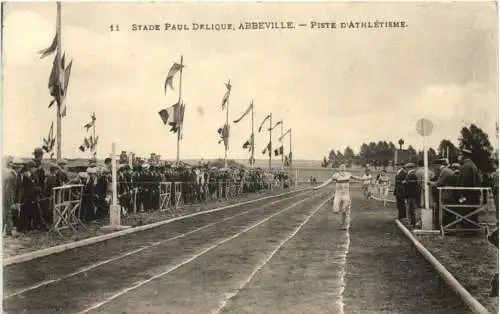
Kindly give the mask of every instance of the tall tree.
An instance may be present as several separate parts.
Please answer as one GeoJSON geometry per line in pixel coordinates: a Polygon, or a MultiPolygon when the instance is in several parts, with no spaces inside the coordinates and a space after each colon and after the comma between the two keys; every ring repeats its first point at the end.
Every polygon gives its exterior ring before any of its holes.
{"type": "Polygon", "coordinates": [[[440,144],[439,144],[437,153],[441,158],[448,157],[449,162],[453,163],[457,161],[458,159],[458,149],[450,140],[444,139],[443,139],[440,144]]]}
{"type": "Polygon", "coordinates": [[[493,147],[492,147],[487,134],[474,124],[471,124],[470,128],[463,127],[461,131],[461,135],[459,139],[459,149],[467,149],[472,151],[471,159],[481,171],[488,173],[492,172],[494,163],[493,160],[493,147]]]}
{"type": "Polygon", "coordinates": [[[353,163],[355,155],[353,150],[348,146],[345,150],[344,153],[344,159],[348,166],[349,167],[351,167],[353,163]]]}
{"type": "Polygon", "coordinates": [[[336,155],[334,150],[333,149],[329,152],[328,161],[330,165],[331,163],[333,168],[333,163],[334,165],[336,155]]]}
{"type": "Polygon", "coordinates": [[[409,145],[408,149],[409,157],[409,161],[414,163],[416,162],[418,157],[417,154],[416,150],[410,145],[409,145]]]}

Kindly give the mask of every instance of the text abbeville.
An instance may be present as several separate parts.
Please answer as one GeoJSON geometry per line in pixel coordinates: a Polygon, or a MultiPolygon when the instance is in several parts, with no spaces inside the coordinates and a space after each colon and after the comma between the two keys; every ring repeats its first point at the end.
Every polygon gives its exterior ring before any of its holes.
{"type": "Polygon", "coordinates": [[[262,29],[264,30],[271,29],[294,29],[295,27],[293,22],[289,21],[281,21],[279,22],[246,22],[240,23],[238,30],[243,30],[249,29],[253,30],[262,29]]]}

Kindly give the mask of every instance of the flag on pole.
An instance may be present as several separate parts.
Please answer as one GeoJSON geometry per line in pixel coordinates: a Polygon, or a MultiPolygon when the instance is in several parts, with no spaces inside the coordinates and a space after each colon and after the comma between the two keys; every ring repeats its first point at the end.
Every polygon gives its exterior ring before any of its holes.
{"type": "Polygon", "coordinates": [[[220,144],[222,142],[224,142],[225,147],[228,147],[229,132],[230,128],[229,125],[225,124],[223,127],[218,129],[218,131],[217,131],[221,139],[217,142],[220,144]]]}
{"type": "Polygon", "coordinates": [[[233,121],[234,123],[238,123],[247,115],[248,115],[253,108],[253,101],[252,101],[249,106],[239,119],[233,121]]]}
{"type": "Polygon", "coordinates": [[[165,93],[166,95],[167,90],[167,86],[170,86],[172,90],[174,90],[173,85],[173,81],[175,74],[181,70],[185,66],[178,63],[174,63],[171,67],[167,75],[164,86],[165,93]]]}
{"type": "Polygon", "coordinates": [[[84,128],[86,129],[87,133],[91,127],[92,128],[94,126],[96,119],[95,114],[94,114],[91,116],[92,120],[92,121],[84,125],[84,128]]]}
{"type": "Polygon", "coordinates": [[[158,112],[162,121],[165,125],[167,125],[171,126],[171,127],[170,131],[176,133],[182,124],[183,123],[184,115],[184,110],[185,108],[184,104],[177,103],[165,109],[163,109],[158,112]]]}
{"type": "Polygon", "coordinates": [[[272,130],[271,131],[275,129],[275,128],[281,124],[282,124],[283,121],[281,121],[283,120],[279,121],[270,129],[268,130],[272,130]]]}
{"type": "Polygon", "coordinates": [[[57,43],[60,30],[60,28],[58,27],[56,27],[56,33],[51,44],[48,48],[39,51],[40,55],[41,53],[40,59],[44,58],[55,52],[57,48],[57,43]]]}
{"type": "Polygon", "coordinates": [[[226,87],[226,91],[224,96],[222,100],[222,110],[224,110],[229,98],[232,86],[231,86],[230,82],[226,83],[225,82],[226,87]]]}
{"type": "Polygon", "coordinates": [[[49,133],[47,138],[43,138],[44,145],[41,147],[48,153],[52,151],[54,146],[55,140],[53,133],[53,121],[49,130],[49,133]]]}
{"type": "Polygon", "coordinates": [[[266,147],[262,152],[262,154],[264,154],[265,155],[267,151],[270,157],[271,155],[271,142],[269,142],[266,147]]]}
{"type": "Polygon", "coordinates": [[[281,142],[284,137],[291,132],[291,129],[288,129],[278,140],[281,142]]]}
{"type": "Polygon", "coordinates": [[[266,116],[260,125],[258,129],[259,134],[260,133],[263,126],[266,121],[271,118],[270,114],[266,116]]]}
{"type": "Polygon", "coordinates": [[[248,140],[244,143],[242,147],[244,148],[242,149],[249,149],[247,150],[251,151],[254,139],[253,133],[248,140]]]}
{"type": "Polygon", "coordinates": [[[282,155],[283,155],[283,146],[278,147],[280,148],[274,150],[275,156],[282,155]]]}

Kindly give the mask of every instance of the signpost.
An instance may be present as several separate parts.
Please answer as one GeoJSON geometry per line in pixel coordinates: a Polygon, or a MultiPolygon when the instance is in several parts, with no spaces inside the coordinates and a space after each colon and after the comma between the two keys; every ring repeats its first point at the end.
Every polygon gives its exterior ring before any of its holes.
{"type": "Polygon", "coordinates": [[[424,208],[422,211],[422,230],[432,230],[432,213],[429,207],[429,188],[428,184],[429,180],[428,153],[428,148],[427,137],[432,133],[433,129],[433,123],[427,119],[423,118],[417,121],[416,128],[417,132],[423,137],[424,141],[424,180],[423,184],[424,188],[424,208]]]}
{"type": "Polygon", "coordinates": [[[130,226],[121,225],[121,207],[118,202],[117,175],[117,163],[116,144],[112,142],[112,151],[111,155],[112,161],[112,201],[110,205],[109,212],[110,218],[109,225],[103,227],[103,229],[119,230],[129,228],[130,226]]]}

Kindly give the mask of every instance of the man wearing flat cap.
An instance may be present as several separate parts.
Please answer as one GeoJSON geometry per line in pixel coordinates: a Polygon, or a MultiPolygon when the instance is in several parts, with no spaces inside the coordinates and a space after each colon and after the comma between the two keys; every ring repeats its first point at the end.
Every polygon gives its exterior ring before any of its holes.
{"type": "MultiPolygon", "coordinates": [[[[459,155],[459,161],[463,162],[459,172],[458,181],[458,187],[477,188],[482,186],[482,179],[479,171],[476,165],[471,159],[472,154],[471,150],[464,148],[459,155]]],[[[462,190],[460,193],[460,203],[463,205],[476,205],[476,207],[473,206],[469,207],[463,207],[457,211],[463,215],[465,215],[475,210],[477,206],[480,202],[481,192],[472,190],[462,190]]],[[[479,227],[467,221],[461,221],[462,227],[466,229],[475,229],[479,227]]],[[[478,213],[468,217],[472,222],[478,223],[478,213]]]]}

